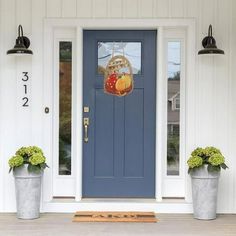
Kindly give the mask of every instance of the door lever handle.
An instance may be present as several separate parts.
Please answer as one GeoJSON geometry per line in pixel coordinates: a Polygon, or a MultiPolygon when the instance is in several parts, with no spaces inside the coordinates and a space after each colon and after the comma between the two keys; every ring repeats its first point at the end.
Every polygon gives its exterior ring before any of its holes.
{"type": "Polygon", "coordinates": [[[88,143],[89,138],[88,137],[88,130],[89,122],[89,118],[83,118],[84,132],[84,142],[87,143],[88,143]]]}

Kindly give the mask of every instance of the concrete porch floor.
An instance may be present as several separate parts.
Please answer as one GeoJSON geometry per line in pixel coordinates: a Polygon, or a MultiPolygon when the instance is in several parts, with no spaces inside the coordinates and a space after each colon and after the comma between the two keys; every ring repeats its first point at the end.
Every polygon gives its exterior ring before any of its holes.
{"type": "Polygon", "coordinates": [[[16,219],[15,214],[0,214],[0,236],[10,236],[14,235],[21,236],[52,236],[70,236],[74,235],[85,236],[110,236],[114,235],[116,236],[120,235],[125,236],[140,235],[177,236],[190,236],[194,235],[207,236],[236,236],[236,215],[218,215],[217,220],[207,221],[202,221],[193,219],[191,214],[156,214],[159,221],[158,223],[73,223],[72,220],[73,214],[57,214],[49,213],[47,214],[41,214],[41,218],[36,220],[31,220],[25,221],[16,219]]]}

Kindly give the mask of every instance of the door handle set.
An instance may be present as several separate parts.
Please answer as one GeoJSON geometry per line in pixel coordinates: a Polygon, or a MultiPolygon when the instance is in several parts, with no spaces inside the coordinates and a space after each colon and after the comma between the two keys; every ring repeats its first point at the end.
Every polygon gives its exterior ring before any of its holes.
{"type": "Polygon", "coordinates": [[[89,120],[89,119],[90,118],[86,117],[84,118],[83,119],[84,133],[84,142],[87,143],[88,143],[89,140],[88,135],[89,120]]]}

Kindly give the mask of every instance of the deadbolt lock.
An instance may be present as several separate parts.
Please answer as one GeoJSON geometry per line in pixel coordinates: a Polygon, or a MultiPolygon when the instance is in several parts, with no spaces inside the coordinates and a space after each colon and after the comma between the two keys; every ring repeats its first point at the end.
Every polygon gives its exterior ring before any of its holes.
{"type": "Polygon", "coordinates": [[[83,110],[85,114],[86,113],[89,113],[89,107],[88,106],[84,106],[83,110]]]}

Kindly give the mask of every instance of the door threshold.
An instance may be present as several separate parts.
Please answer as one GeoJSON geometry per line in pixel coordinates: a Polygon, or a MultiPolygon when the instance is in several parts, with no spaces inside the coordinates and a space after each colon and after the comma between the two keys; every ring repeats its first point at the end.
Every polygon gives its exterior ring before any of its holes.
{"type": "MultiPolygon", "coordinates": [[[[157,203],[157,201],[155,198],[149,199],[151,198],[83,198],[79,201],[77,201],[76,202],[75,197],[54,197],[51,202],[58,203],[141,203],[145,204],[145,203],[149,204],[148,203],[154,204],[152,203],[157,203]]],[[[183,198],[163,198],[162,201],[158,202],[159,204],[178,203],[187,203],[185,199],[183,198]]]]}
{"type": "Polygon", "coordinates": [[[156,199],[154,198],[82,198],[81,202],[134,202],[138,203],[136,202],[145,203],[151,203],[156,202],[156,199]]]}

